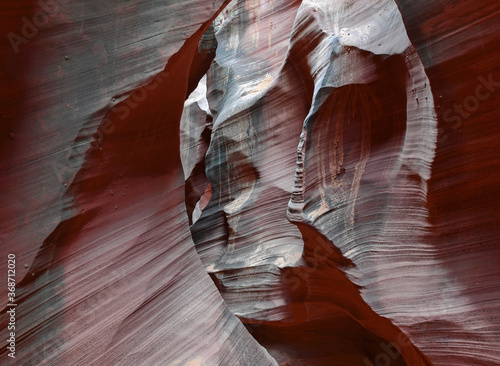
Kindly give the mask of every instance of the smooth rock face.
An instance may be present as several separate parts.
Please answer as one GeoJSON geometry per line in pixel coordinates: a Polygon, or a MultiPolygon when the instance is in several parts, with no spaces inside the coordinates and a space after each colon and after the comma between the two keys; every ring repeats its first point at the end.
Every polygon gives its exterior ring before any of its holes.
{"type": "MultiPolygon", "coordinates": [[[[395,1],[265,0],[81,2],[62,0],[55,2],[19,1],[5,7],[3,20],[0,159],[2,270],[7,273],[7,254],[16,254],[16,359],[7,356],[7,347],[0,348],[0,365],[140,365],[218,366],[249,365],[500,365],[499,170],[498,137],[500,5],[482,0],[395,1]]],[[[0,288],[3,334],[7,340],[7,286],[0,288]]]]}

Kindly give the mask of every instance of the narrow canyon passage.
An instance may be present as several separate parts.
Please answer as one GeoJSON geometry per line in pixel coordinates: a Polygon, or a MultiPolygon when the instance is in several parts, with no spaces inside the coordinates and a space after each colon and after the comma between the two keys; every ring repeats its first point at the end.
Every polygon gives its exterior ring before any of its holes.
{"type": "Polygon", "coordinates": [[[348,1],[312,0],[121,1],[25,0],[6,5],[2,11],[0,127],[0,246],[8,285],[0,288],[2,303],[0,365],[284,366],[500,365],[500,355],[499,188],[498,112],[500,81],[500,4],[479,0],[410,2],[406,0],[348,1]]]}

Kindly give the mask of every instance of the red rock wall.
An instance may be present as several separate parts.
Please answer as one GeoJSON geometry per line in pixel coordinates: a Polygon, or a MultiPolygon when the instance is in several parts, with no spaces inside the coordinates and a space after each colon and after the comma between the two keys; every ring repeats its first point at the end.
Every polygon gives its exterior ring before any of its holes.
{"type": "MultiPolygon", "coordinates": [[[[100,365],[500,365],[498,212],[499,190],[498,116],[500,7],[493,2],[461,0],[457,3],[396,1],[354,2],[258,0],[159,2],[134,1],[105,3],[63,1],[19,2],[4,6],[0,154],[2,268],[7,274],[7,254],[16,253],[16,359],[10,358],[5,347],[0,350],[1,364],[100,365]]],[[[7,329],[7,287],[0,288],[2,303],[1,329],[7,329]]]]}
{"type": "MultiPolygon", "coordinates": [[[[194,63],[199,40],[221,8],[223,2],[188,2],[151,3],[139,1],[125,3],[66,2],[16,54],[8,43],[3,48],[6,84],[2,91],[2,111],[8,123],[2,124],[2,258],[13,252],[17,257],[16,359],[8,358],[6,346],[1,349],[1,364],[30,365],[159,365],[254,364],[273,365],[277,364],[228,309],[202,265],[191,240],[185,205],[184,183],[179,151],[179,122],[191,77],[203,63],[194,63]]],[[[31,20],[38,10],[12,3],[8,31],[22,34],[22,15],[31,20]]],[[[6,287],[2,287],[2,309],[6,304],[6,287]]],[[[6,311],[2,311],[2,330],[6,330],[6,311]]]]}

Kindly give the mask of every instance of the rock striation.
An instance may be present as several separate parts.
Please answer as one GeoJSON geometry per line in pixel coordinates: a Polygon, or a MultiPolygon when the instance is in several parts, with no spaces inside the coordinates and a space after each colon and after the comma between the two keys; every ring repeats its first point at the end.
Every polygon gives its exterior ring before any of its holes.
{"type": "MultiPolygon", "coordinates": [[[[342,365],[500,365],[499,170],[498,136],[500,5],[482,0],[436,1],[379,0],[375,1],[273,0],[122,2],[24,0],[6,6],[3,25],[0,123],[1,251],[3,273],[7,273],[7,255],[16,255],[16,359],[5,346],[0,351],[2,365],[177,365],[181,366],[342,365]]],[[[8,338],[7,287],[2,287],[0,327],[8,338]]]]}

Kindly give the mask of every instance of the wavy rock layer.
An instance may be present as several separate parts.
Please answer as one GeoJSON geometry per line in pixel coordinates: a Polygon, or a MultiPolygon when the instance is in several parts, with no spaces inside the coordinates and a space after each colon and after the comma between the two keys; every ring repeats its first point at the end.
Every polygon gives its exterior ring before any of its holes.
{"type": "MultiPolygon", "coordinates": [[[[26,45],[22,44],[17,55],[8,46],[4,54],[13,65],[18,59],[26,64],[11,77],[12,87],[5,108],[19,117],[2,126],[4,137],[1,181],[3,189],[2,210],[5,232],[2,248],[2,259],[11,251],[17,255],[17,290],[16,359],[7,357],[6,347],[1,348],[1,364],[32,365],[47,364],[56,365],[277,365],[228,309],[199,259],[191,239],[185,206],[184,182],[179,150],[179,123],[185,99],[207,69],[213,56],[198,47],[199,41],[223,6],[222,2],[189,2],[109,4],[94,1],[61,6],[48,25],[26,45]]],[[[20,19],[26,10],[12,5],[20,19]]],[[[3,306],[7,297],[2,287],[3,306]]],[[[4,316],[1,329],[7,329],[4,316]]]]}
{"type": "Polygon", "coordinates": [[[236,1],[216,20],[218,49],[206,79],[198,87],[207,95],[186,103],[184,123],[192,142],[181,145],[186,164],[206,167],[190,170],[186,181],[197,182],[186,205],[193,207],[191,230],[199,255],[232,312],[244,322],[258,341],[282,364],[299,365],[425,365],[487,365],[500,363],[498,325],[498,259],[496,210],[498,179],[498,154],[484,154],[499,133],[494,117],[497,82],[495,55],[498,50],[498,6],[464,2],[460,6],[440,4],[413,5],[409,2],[377,1],[374,5],[362,2],[298,1],[236,1]],[[468,120],[460,124],[448,108],[464,100],[468,120]],[[477,37],[481,36],[481,44],[452,49],[477,37]],[[211,130],[210,141],[202,136],[203,129],[211,130]],[[481,96],[474,97],[477,86],[482,85],[481,96]],[[456,69],[467,63],[467,73],[456,69]],[[449,9],[444,16],[439,9],[449,9]]]}
{"type": "MultiPolygon", "coordinates": [[[[19,1],[4,9],[2,60],[0,171],[2,230],[1,257],[14,252],[17,262],[16,359],[9,358],[5,346],[0,351],[2,365],[250,365],[500,365],[500,301],[498,189],[500,185],[497,112],[500,78],[498,59],[500,6],[488,1],[371,1],[284,0],[84,2],[53,2],[19,1]]],[[[1,329],[7,329],[6,288],[1,288],[2,309],[1,329]]]]}

